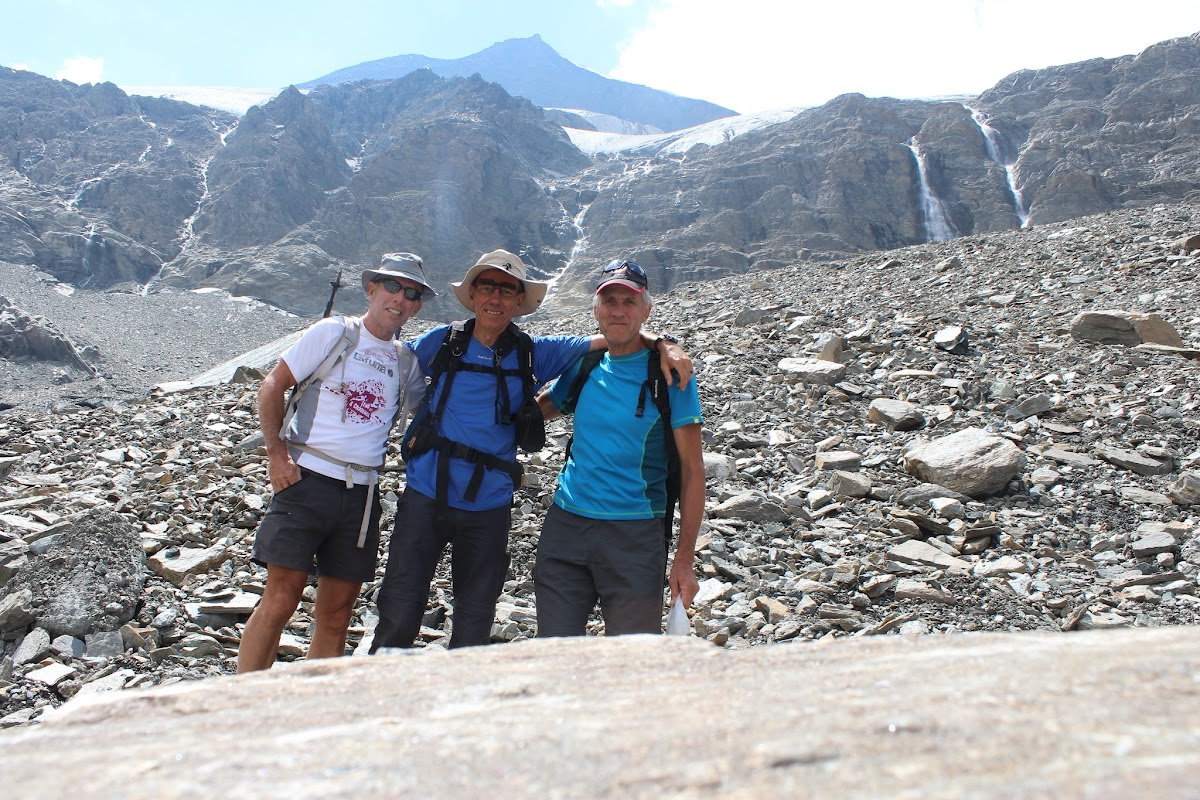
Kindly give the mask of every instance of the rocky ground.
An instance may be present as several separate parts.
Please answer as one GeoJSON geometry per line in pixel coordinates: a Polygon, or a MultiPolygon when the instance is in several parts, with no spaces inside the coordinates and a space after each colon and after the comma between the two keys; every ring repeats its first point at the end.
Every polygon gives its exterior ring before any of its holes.
{"type": "Polygon", "coordinates": [[[87,362],[82,366],[66,360],[41,361],[25,355],[13,358],[3,351],[4,313],[0,302],[0,409],[14,407],[36,412],[67,410],[73,407],[111,406],[145,397],[157,383],[187,379],[211,367],[305,326],[305,320],[255,301],[231,298],[224,293],[190,292],[160,287],[143,297],[141,285],[124,284],[102,291],[77,290],[29,267],[0,262],[0,294],[25,317],[46,324],[49,338],[63,337],[87,362]]]}
{"type": "MultiPolygon", "coordinates": [[[[650,325],[677,333],[699,363],[709,495],[698,560],[703,586],[691,621],[696,634],[724,647],[785,646],[827,637],[1027,630],[1067,631],[1123,626],[1194,625],[1200,618],[1200,514],[1200,289],[1200,203],[1117,212],[1063,224],[975,237],[691,285],[660,297],[650,325]],[[1124,325],[1123,344],[1102,343],[1124,325]]],[[[10,409],[0,422],[0,722],[18,725],[80,693],[188,680],[233,671],[241,627],[261,591],[264,572],[248,561],[253,531],[269,498],[263,452],[257,447],[254,386],[232,385],[137,400],[106,408],[10,409]]],[[[512,568],[493,633],[497,642],[532,636],[535,616],[530,569],[541,517],[550,500],[567,428],[555,422],[549,448],[528,458],[529,485],[516,496],[512,568]]],[[[436,581],[422,644],[441,648],[452,620],[444,570],[436,581]]],[[[527,326],[535,332],[592,330],[590,317],[545,310],[527,326]]],[[[302,654],[311,610],[307,602],[293,620],[280,651],[287,660],[302,654]]],[[[366,587],[354,621],[354,645],[370,637],[375,583],[366,587]]],[[[395,452],[383,484],[389,513],[404,479],[395,452]]]]}

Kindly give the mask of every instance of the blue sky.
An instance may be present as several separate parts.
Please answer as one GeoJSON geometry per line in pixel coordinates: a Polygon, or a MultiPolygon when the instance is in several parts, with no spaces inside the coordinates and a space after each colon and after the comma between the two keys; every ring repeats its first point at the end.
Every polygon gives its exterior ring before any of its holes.
{"type": "Polygon", "coordinates": [[[819,104],[843,92],[910,97],[979,93],[1015,70],[1136,53],[1159,41],[1200,31],[1200,0],[864,0],[385,0],[238,0],[201,0],[192,4],[161,0],[0,0],[0,64],[81,83],[105,80],[124,86],[214,86],[278,88],[361,62],[405,53],[457,59],[505,39],[538,35],[570,61],[605,75],[715,102],[741,112],[819,104]]]}

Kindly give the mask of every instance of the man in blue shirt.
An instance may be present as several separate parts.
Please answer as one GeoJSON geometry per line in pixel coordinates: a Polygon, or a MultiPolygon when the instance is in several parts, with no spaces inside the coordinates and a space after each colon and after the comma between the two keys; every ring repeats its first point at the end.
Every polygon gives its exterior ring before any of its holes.
{"type": "MultiPolygon", "coordinates": [[[[668,541],[664,534],[668,469],[665,436],[673,437],[680,460],[680,532],[668,575],[672,603],[678,595],[688,608],[699,589],[693,566],[695,545],[704,508],[705,484],[701,437],[701,411],[696,383],[669,387],[670,420],[663,420],[655,404],[641,402],[650,356],[640,333],[652,307],[645,271],[632,261],[614,261],[605,268],[593,299],[594,314],[609,351],[590,373],[575,397],[573,442],[539,541],[534,573],[539,637],[583,635],[590,615],[598,600],[608,634],[661,633],[663,576],[666,568],[668,541]]],[[[539,401],[547,419],[560,415],[581,364],[576,362],[539,401]]]]}
{"type": "MultiPolygon", "coordinates": [[[[527,399],[510,322],[515,317],[532,313],[544,300],[549,284],[527,279],[525,264],[512,252],[497,250],[482,256],[460,283],[451,285],[458,300],[474,314],[468,339],[453,373],[445,372],[428,390],[427,405],[405,435],[408,453],[406,490],[398,505],[386,569],[376,602],[380,616],[371,649],[412,646],[419,632],[434,571],[446,546],[451,544],[454,605],[451,647],[487,644],[509,563],[507,548],[513,494],[517,478],[515,413],[527,399]],[[421,428],[422,419],[434,420],[421,428]]],[[[604,348],[604,337],[533,337],[533,372],[541,382],[553,379],[592,348],[604,348]]],[[[409,344],[425,376],[431,376],[434,360],[447,337],[448,326],[438,326],[409,344]]],[[[691,360],[676,347],[668,355],[684,381],[691,376],[691,360]]]]}

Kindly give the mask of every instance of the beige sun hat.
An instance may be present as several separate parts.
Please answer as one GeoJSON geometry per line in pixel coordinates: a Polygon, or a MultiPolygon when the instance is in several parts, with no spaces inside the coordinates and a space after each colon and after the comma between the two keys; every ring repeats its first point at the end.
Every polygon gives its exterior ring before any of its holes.
{"type": "Polygon", "coordinates": [[[525,287],[525,296],[523,301],[514,313],[515,317],[529,314],[538,309],[546,296],[549,283],[531,280],[526,277],[526,266],[518,256],[506,250],[498,249],[483,255],[469,270],[461,282],[451,284],[454,293],[464,307],[473,312],[475,310],[470,304],[470,288],[475,279],[483,272],[490,269],[496,269],[507,273],[523,283],[525,287]]]}

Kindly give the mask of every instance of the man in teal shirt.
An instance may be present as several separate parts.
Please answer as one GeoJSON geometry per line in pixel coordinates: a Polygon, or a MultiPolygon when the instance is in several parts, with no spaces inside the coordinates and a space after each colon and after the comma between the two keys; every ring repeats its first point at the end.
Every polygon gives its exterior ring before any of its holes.
{"type": "MultiPolygon", "coordinates": [[[[704,508],[705,492],[701,437],[701,412],[696,382],[669,388],[671,418],[664,421],[654,403],[639,403],[647,378],[650,353],[639,334],[652,308],[645,271],[635,263],[618,259],[604,268],[593,301],[593,311],[609,349],[578,390],[574,412],[574,440],[540,538],[534,575],[539,637],[584,635],[589,615],[599,601],[607,634],[661,633],[663,576],[666,569],[668,542],[664,536],[663,518],[667,512],[667,455],[664,436],[673,437],[680,459],[680,531],[668,575],[672,603],[678,595],[688,607],[699,588],[693,566],[695,544],[704,508]]],[[[570,367],[539,401],[546,418],[560,416],[582,361],[570,367]]]]}

